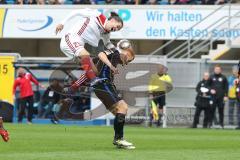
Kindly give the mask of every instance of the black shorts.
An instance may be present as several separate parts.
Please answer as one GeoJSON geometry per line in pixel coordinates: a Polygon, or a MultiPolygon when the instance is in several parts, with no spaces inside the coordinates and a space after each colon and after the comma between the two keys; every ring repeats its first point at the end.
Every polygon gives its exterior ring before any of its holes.
{"type": "Polygon", "coordinates": [[[99,83],[94,89],[94,91],[96,95],[102,102],[109,111],[111,111],[115,108],[112,108],[114,104],[115,104],[121,100],[123,99],[119,96],[119,95],[114,84],[110,82],[106,82],[102,83],[99,83]]]}
{"type": "Polygon", "coordinates": [[[157,93],[153,93],[153,99],[155,103],[159,106],[159,109],[163,109],[163,106],[167,105],[166,104],[166,97],[165,92],[155,92],[157,93]]]}

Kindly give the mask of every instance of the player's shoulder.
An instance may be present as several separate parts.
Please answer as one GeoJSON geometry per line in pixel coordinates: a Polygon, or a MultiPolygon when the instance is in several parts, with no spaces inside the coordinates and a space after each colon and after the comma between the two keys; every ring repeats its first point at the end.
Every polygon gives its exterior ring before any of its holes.
{"type": "Polygon", "coordinates": [[[167,74],[163,74],[163,77],[168,79],[169,78],[171,77],[166,73],[167,74]]]}
{"type": "Polygon", "coordinates": [[[212,79],[216,76],[213,74],[212,74],[210,75],[210,79],[212,79]]]}
{"type": "Polygon", "coordinates": [[[30,78],[32,77],[31,73],[28,73],[28,71],[25,75],[25,77],[29,79],[30,78]]]}
{"type": "Polygon", "coordinates": [[[27,72],[25,75],[27,76],[31,76],[31,74],[27,72]]]}
{"type": "Polygon", "coordinates": [[[155,73],[151,75],[151,78],[154,79],[155,78],[156,79],[160,77],[157,75],[159,74],[155,73]]]}
{"type": "Polygon", "coordinates": [[[15,81],[20,81],[21,79],[21,77],[17,77],[15,81]]]}
{"type": "Polygon", "coordinates": [[[220,75],[225,79],[228,79],[226,78],[228,77],[223,74],[220,75]]]}

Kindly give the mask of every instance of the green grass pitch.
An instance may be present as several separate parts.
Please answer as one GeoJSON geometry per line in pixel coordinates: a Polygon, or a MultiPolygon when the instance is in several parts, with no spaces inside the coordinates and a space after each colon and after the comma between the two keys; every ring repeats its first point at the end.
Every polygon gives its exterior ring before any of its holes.
{"type": "Polygon", "coordinates": [[[125,133],[126,139],[134,143],[137,149],[133,150],[116,149],[112,144],[113,132],[112,127],[91,127],[75,126],[53,125],[26,125],[6,124],[5,127],[9,130],[11,140],[7,143],[0,141],[0,160],[162,160],[235,160],[240,159],[240,131],[234,130],[183,129],[165,129],[155,128],[133,127],[125,127],[125,133]]]}

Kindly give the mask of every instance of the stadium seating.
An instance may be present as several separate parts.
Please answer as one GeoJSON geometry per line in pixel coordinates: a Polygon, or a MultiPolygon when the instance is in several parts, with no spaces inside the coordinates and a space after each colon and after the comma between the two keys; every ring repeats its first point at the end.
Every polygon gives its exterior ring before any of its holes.
{"type": "MultiPolygon", "coordinates": [[[[158,4],[161,5],[167,5],[169,4],[168,1],[169,0],[158,0],[158,4]]],[[[96,0],[96,4],[101,5],[107,4],[105,2],[105,1],[106,0],[96,0]]],[[[201,4],[201,0],[191,0],[191,4],[201,4]]],[[[73,0],[65,0],[64,4],[67,5],[73,4],[73,0]]],[[[7,4],[14,4],[15,2],[15,0],[6,0],[7,4]]],[[[120,0],[116,0],[115,3],[118,4],[122,4],[124,3],[120,0]]]]}

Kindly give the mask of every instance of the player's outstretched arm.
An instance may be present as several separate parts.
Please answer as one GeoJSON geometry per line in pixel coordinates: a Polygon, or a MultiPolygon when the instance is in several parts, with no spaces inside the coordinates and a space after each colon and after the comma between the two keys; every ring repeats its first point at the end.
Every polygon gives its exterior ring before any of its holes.
{"type": "Polygon", "coordinates": [[[30,73],[30,80],[36,85],[37,85],[43,89],[45,89],[45,86],[41,84],[36,80],[38,79],[35,79],[30,73]]]}
{"type": "Polygon", "coordinates": [[[63,24],[59,24],[56,26],[55,33],[56,35],[61,32],[64,27],[64,25],[63,24]]]}
{"type": "Polygon", "coordinates": [[[103,33],[102,38],[104,45],[107,49],[111,49],[116,48],[115,45],[114,46],[110,40],[110,33],[107,34],[104,34],[103,33]]]}
{"type": "Polygon", "coordinates": [[[112,64],[109,60],[107,56],[104,52],[100,52],[98,55],[99,59],[105,64],[112,70],[114,74],[119,74],[118,69],[112,65],[112,64]]]}

